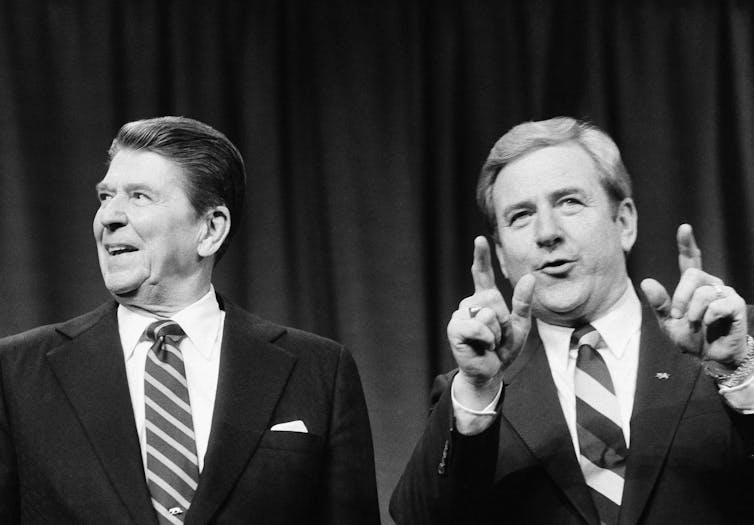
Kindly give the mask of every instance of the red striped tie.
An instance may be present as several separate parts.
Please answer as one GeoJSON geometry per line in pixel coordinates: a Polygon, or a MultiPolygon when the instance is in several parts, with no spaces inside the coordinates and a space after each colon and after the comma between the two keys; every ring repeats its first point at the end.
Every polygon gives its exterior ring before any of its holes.
{"type": "Polygon", "coordinates": [[[199,475],[193,423],[183,360],[178,344],[185,334],[178,324],[170,320],[162,320],[153,323],[147,328],[145,334],[148,339],[155,341],[148,354],[145,369],[145,408],[147,463],[147,479],[153,505],[161,525],[182,523],[197,486],[199,475]]]}
{"type": "Polygon", "coordinates": [[[579,460],[586,482],[589,487],[602,523],[609,525],[617,524],[622,498],[625,469],[625,464],[628,453],[623,434],[619,406],[609,371],[597,349],[607,348],[598,331],[589,324],[573,332],[571,339],[571,348],[579,348],[575,374],[576,418],[580,455],[579,460]]]}

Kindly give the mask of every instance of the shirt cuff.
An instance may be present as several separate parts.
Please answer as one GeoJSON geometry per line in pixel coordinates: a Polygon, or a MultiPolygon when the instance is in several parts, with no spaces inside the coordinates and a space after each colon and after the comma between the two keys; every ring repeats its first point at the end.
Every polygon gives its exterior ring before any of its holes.
{"type": "Polygon", "coordinates": [[[502,381],[495,397],[483,410],[477,410],[466,407],[459,402],[455,395],[455,376],[451,385],[451,396],[456,429],[463,435],[475,435],[482,432],[491,426],[494,421],[497,414],[495,409],[501,397],[503,386],[502,381]]]}
{"type": "Polygon", "coordinates": [[[719,393],[723,396],[730,407],[740,413],[745,414],[754,414],[754,374],[752,374],[742,383],[734,387],[719,387],[719,393]]]}

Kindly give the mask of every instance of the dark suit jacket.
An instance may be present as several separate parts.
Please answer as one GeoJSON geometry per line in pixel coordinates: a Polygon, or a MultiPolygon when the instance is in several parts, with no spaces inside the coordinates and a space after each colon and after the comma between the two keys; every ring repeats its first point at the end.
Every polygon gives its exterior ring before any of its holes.
{"type": "MultiPolygon", "coordinates": [[[[371,434],[361,384],[353,359],[343,347],[318,336],[266,322],[219,298],[226,313],[218,385],[209,444],[197,491],[185,520],[186,524],[223,523],[288,524],[297,523],[336,524],[379,523],[371,434]],[[310,433],[270,432],[274,424],[302,419],[310,433]]],[[[63,324],[42,327],[0,341],[0,523],[111,524],[158,524],[148,494],[126,377],[114,302],[63,324]]]]}
{"type": "MultiPolygon", "coordinates": [[[[436,403],[426,429],[392,497],[390,511],[398,524],[443,524],[600,524],[577,460],[535,323],[522,353],[504,375],[504,392],[495,424],[478,436],[462,436],[453,429],[449,384],[452,374],[438,378],[433,398],[436,403]]],[[[680,353],[662,333],[651,310],[644,306],[636,393],[631,421],[631,438],[620,524],[754,524],[754,452],[752,416],[743,416],[727,408],[713,380],[703,373],[697,359],[680,353]]]]}

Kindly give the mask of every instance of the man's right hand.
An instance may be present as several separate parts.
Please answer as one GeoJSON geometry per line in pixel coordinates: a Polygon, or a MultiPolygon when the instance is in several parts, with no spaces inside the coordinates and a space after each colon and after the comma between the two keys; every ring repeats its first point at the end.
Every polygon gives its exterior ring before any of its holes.
{"type": "Polygon", "coordinates": [[[509,310],[495,282],[489,245],[485,237],[480,236],[474,240],[474,260],[471,270],[475,291],[473,295],[462,300],[447,326],[448,340],[459,370],[456,380],[455,393],[459,402],[468,408],[481,409],[493,399],[499,388],[502,372],[519,354],[528,335],[531,323],[531,307],[535,278],[529,274],[525,275],[516,283],[512,299],[512,310],[509,310]]]}

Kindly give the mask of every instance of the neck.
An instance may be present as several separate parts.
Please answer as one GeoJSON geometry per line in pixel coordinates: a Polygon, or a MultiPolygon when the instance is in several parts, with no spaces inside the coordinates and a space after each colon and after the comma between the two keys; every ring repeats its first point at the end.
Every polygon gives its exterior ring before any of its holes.
{"type": "Polygon", "coordinates": [[[182,310],[193,304],[200,299],[210,291],[210,284],[208,283],[204,287],[195,289],[191,293],[171,294],[152,294],[145,297],[139,297],[139,295],[129,296],[122,296],[114,295],[115,300],[121,305],[134,311],[161,318],[168,318],[173,316],[182,310]]]}

